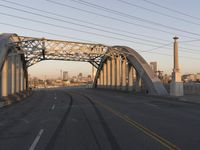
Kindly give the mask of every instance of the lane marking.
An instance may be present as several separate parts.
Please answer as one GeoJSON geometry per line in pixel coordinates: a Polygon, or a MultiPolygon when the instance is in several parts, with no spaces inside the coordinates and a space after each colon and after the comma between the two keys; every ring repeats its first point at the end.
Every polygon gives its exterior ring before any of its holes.
{"type": "Polygon", "coordinates": [[[33,142],[29,149],[30,150],[34,150],[37,145],[38,141],[39,143],[40,138],[42,135],[44,131],[44,129],[41,129],[36,137],[33,142]]]}
{"type": "Polygon", "coordinates": [[[144,104],[155,107],[158,107],[158,105],[147,103],[144,104]]]}
{"type": "Polygon", "coordinates": [[[27,119],[19,119],[21,120],[27,124],[30,123],[27,119]]]}
{"type": "Polygon", "coordinates": [[[54,105],[50,108],[53,110],[55,109],[55,104],[52,104],[54,105]]]}
{"type": "Polygon", "coordinates": [[[116,111],[110,107],[98,101],[94,100],[93,100],[94,102],[106,110],[112,113],[126,122],[131,126],[138,129],[144,133],[145,134],[152,138],[170,150],[181,150],[180,148],[173,144],[169,141],[165,139],[149,129],[145,127],[141,124],[135,121],[129,117],[125,115],[123,115],[120,113],[116,111]]]}
{"type": "Polygon", "coordinates": [[[54,99],[56,100],[57,98],[55,95],[54,99]]]}

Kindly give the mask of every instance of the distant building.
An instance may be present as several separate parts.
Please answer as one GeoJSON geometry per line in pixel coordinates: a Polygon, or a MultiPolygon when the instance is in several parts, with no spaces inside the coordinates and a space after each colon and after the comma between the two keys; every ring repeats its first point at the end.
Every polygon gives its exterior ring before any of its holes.
{"type": "Polygon", "coordinates": [[[150,62],[150,66],[154,73],[157,73],[157,62],[150,62]]]}
{"type": "Polygon", "coordinates": [[[83,75],[84,74],[80,73],[78,75],[78,80],[81,81],[83,77],[83,75]]]}
{"type": "Polygon", "coordinates": [[[63,80],[65,81],[69,80],[69,76],[67,71],[64,71],[63,74],[63,80]]]}
{"type": "Polygon", "coordinates": [[[185,82],[199,82],[200,80],[200,73],[196,73],[198,74],[187,74],[182,76],[182,80],[185,82]]]}

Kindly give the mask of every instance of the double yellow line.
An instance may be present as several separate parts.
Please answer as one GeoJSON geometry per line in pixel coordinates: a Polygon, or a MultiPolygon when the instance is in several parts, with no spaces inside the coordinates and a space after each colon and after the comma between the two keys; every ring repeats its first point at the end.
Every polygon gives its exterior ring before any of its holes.
{"type": "Polygon", "coordinates": [[[139,123],[135,121],[129,117],[120,113],[116,111],[110,107],[98,101],[94,100],[93,100],[94,102],[106,110],[112,113],[116,116],[120,118],[126,122],[131,126],[138,129],[143,132],[143,133],[147,135],[158,142],[165,147],[170,150],[181,150],[181,149],[167,140],[157,134],[149,129],[145,127],[139,123]]]}

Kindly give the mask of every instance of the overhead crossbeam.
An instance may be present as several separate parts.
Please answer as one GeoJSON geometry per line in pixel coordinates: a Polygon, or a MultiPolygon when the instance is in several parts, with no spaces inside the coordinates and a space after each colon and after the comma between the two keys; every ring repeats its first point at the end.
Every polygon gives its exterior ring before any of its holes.
{"type": "Polygon", "coordinates": [[[27,67],[31,66],[43,60],[57,60],[76,61],[89,62],[95,66],[96,67],[100,62],[105,53],[108,51],[109,47],[104,45],[98,44],[82,43],[78,42],[62,41],[56,40],[52,40],[41,38],[22,37],[20,36],[19,38],[20,40],[16,42],[12,42],[11,45],[14,48],[18,48],[19,46],[21,50],[24,54],[27,62],[27,67]]]}

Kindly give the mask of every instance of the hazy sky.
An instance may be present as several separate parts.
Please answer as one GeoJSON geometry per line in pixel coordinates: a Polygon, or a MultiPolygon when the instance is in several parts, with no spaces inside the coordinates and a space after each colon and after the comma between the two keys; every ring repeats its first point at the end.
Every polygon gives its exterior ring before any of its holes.
{"type": "MultiPolygon", "coordinates": [[[[157,60],[159,69],[169,74],[172,70],[173,38],[175,35],[179,37],[180,45],[179,51],[180,57],[180,65],[182,73],[195,73],[200,72],[200,16],[200,8],[199,10],[200,1],[196,0],[112,0],[48,0],[20,0],[16,1],[12,0],[0,0],[0,32],[3,33],[9,32],[24,36],[41,37],[52,39],[76,41],[88,41],[110,45],[123,45],[131,47],[141,54],[148,62],[157,60]],[[45,24],[43,22],[54,24],[54,26],[45,24]],[[102,37],[91,33],[96,33],[103,35],[102,37]],[[47,11],[47,13],[39,11],[36,9],[47,11]],[[46,33],[50,33],[57,34],[57,36],[46,33]],[[39,30],[44,32],[37,32],[34,30],[39,30]],[[107,36],[114,37],[109,39],[107,36]],[[33,21],[27,20],[27,18],[32,20],[33,21]],[[57,26],[64,26],[61,28],[57,26]],[[90,33],[83,33],[86,31],[90,33]],[[167,45],[166,48],[162,46],[167,45]]],[[[86,63],[67,62],[59,61],[44,61],[29,68],[29,73],[34,76],[42,76],[46,75],[50,77],[55,75],[59,75],[59,70],[69,71],[70,75],[75,75],[82,71],[86,75],[91,72],[91,65],[86,63]]]]}

